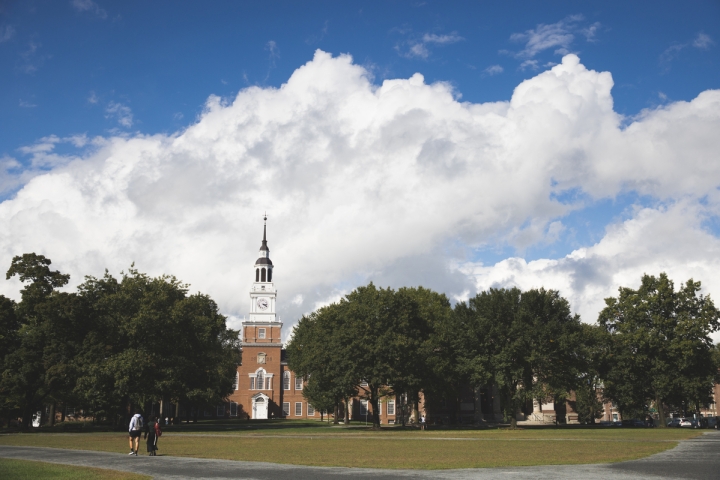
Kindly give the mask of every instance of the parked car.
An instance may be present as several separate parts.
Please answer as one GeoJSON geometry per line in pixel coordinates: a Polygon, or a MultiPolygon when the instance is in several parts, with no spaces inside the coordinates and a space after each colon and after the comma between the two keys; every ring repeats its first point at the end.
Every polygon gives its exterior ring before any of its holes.
{"type": "Polygon", "coordinates": [[[647,427],[647,425],[645,421],[640,419],[629,419],[627,420],[622,420],[622,423],[621,421],[623,427],[647,427]]]}
{"type": "Polygon", "coordinates": [[[677,417],[669,420],[667,424],[668,427],[679,427],[682,419],[677,417]]]}
{"type": "Polygon", "coordinates": [[[692,418],[682,418],[680,422],[679,427],[684,428],[698,428],[698,424],[696,420],[692,418]]]}

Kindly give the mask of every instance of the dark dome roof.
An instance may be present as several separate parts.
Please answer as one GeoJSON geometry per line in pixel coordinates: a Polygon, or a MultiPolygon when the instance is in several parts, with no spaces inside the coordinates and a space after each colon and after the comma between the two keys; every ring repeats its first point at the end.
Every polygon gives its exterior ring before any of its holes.
{"type": "Polygon", "coordinates": [[[256,265],[268,265],[272,266],[273,265],[271,260],[268,258],[264,257],[260,257],[256,262],[256,265]]]}

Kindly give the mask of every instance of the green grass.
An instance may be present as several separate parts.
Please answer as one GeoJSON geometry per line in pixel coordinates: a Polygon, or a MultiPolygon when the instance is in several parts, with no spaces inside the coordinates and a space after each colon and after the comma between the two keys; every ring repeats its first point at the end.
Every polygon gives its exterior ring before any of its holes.
{"type": "Polygon", "coordinates": [[[41,478],[44,479],[70,479],[89,480],[102,479],[125,480],[134,480],[149,479],[152,477],[141,475],[98,468],[68,466],[36,461],[8,459],[0,459],[0,477],[4,480],[33,480],[41,478]]]}
{"type": "MultiPolygon", "coordinates": [[[[565,427],[545,428],[466,430],[431,430],[423,432],[391,427],[377,431],[361,428],[330,427],[303,423],[292,424],[287,421],[278,425],[258,423],[251,428],[231,431],[218,431],[216,423],[206,430],[199,427],[190,432],[185,429],[168,428],[159,442],[160,454],[165,455],[322,466],[434,469],[618,462],[645,457],[674,447],[678,441],[700,435],[698,431],[679,429],[582,428],[565,427]]],[[[127,450],[127,438],[125,433],[72,434],[17,434],[0,436],[0,445],[21,445],[94,450],[123,453],[127,450]]]]}

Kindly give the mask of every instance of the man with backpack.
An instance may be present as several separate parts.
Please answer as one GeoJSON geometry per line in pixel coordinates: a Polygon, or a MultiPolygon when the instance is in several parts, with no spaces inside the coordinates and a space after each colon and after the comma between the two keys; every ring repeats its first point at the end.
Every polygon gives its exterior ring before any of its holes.
{"type": "Polygon", "coordinates": [[[133,455],[137,456],[139,447],[140,439],[142,434],[143,426],[143,418],[137,409],[135,414],[131,419],[129,426],[129,439],[130,451],[129,455],[133,455]]]}

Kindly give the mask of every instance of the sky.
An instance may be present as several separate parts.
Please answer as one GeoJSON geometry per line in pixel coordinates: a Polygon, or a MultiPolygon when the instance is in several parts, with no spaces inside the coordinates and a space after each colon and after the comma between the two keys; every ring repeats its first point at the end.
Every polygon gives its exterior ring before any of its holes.
{"type": "MultiPolygon", "coordinates": [[[[584,322],[594,322],[605,301],[621,286],[637,288],[643,274],[667,273],[677,286],[691,278],[702,282],[704,293],[720,299],[720,71],[720,2],[509,1],[495,2],[374,1],[362,2],[202,2],[73,0],[0,2],[0,265],[9,266],[13,256],[29,252],[42,253],[77,286],[86,275],[118,274],[132,266],[151,275],[171,274],[215,299],[235,329],[249,310],[249,291],[266,211],[280,319],[289,327],[305,314],[371,281],[382,287],[424,286],[444,293],[455,303],[491,287],[557,288],[584,322]]],[[[21,285],[14,279],[0,281],[0,294],[18,299],[21,285]]]]}

